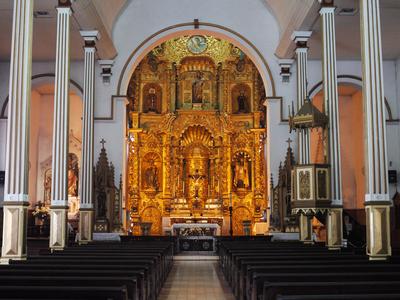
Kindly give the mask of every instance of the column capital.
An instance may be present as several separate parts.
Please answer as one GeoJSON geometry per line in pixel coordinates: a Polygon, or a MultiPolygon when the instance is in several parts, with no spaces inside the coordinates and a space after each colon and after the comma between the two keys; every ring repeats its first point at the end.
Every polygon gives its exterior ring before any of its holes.
{"type": "Polygon", "coordinates": [[[281,79],[282,77],[282,82],[289,82],[291,74],[291,72],[290,70],[292,65],[294,61],[294,59],[280,59],[278,62],[281,70],[280,73],[281,79]]]}
{"type": "Polygon", "coordinates": [[[83,38],[85,43],[85,47],[94,48],[95,46],[96,41],[98,41],[101,37],[99,31],[95,30],[83,30],[79,32],[81,33],[80,34],[83,38]]]}
{"type": "Polygon", "coordinates": [[[300,48],[307,48],[307,43],[312,34],[312,31],[294,31],[291,37],[294,42],[295,42],[297,47],[300,48]]]}
{"type": "Polygon", "coordinates": [[[333,14],[335,12],[336,8],[335,6],[321,6],[320,10],[319,11],[320,15],[329,14],[333,14]]]}

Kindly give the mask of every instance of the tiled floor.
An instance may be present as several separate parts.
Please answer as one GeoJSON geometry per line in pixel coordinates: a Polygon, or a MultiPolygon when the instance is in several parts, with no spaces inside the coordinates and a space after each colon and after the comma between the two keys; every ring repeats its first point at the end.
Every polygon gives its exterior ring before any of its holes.
{"type": "Polygon", "coordinates": [[[175,260],[173,268],[160,294],[159,300],[233,300],[235,299],[219,268],[217,261],[207,260],[188,261],[186,260],[175,260]]]}

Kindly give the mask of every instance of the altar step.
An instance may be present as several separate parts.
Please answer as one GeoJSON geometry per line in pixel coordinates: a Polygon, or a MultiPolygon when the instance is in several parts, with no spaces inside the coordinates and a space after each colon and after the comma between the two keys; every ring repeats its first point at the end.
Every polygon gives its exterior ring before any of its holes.
{"type": "Polygon", "coordinates": [[[186,252],[184,251],[174,256],[174,260],[177,261],[218,261],[219,258],[214,252],[210,251],[188,251],[186,252]]]}

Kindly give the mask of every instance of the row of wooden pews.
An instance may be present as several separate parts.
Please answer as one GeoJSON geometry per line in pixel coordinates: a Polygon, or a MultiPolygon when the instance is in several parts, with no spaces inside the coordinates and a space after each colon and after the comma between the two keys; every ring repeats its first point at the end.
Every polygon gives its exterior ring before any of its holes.
{"type": "Polygon", "coordinates": [[[47,250],[42,250],[39,255],[30,256],[27,261],[11,261],[9,265],[0,265],[0,299],[86,299],[129,300],[133,299],[150,300],[156,299],[168,275],[173,263],[173,243],[166,241],[136,241],[132,243],[116,243],[90,244],[83,246],[70,247],[62,251],[51,253],[47,250]]]}
{"type": "Polygon", "coordinates": [[[351,250],[332,251],[323,246],[307,245],[295,242],[273,242],[258,240],[239,241],[231,240],[221,240],[218,244],[221,267],[226,278],[229,283],[236,298],[242,300],[276,299],[285,300],[311,300],[350,299],[400,299],[400,261],[397,256],[388,261],[369,261],[367,256],[351,250]]]}

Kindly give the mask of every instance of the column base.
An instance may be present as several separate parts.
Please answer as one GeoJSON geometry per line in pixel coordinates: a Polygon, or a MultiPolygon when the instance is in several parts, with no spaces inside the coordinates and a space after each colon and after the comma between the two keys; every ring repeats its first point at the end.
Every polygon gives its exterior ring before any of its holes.
{"type": "Polygon", "coordinates": [[[367,202],[365,205],[366,212],[367,238],[367,247],[366,251],[369,256],[369,260],[385,260],[389,258],[392,253],[391,249],[390,226],[390,204],[383,203],[385,204],[373,204],[369,205],[367,202]]]}
{"type": "Polygon", "coordinates": [[[50,206],[50,239],[49,246],[52,251],[56,251],[63,250],[67,246],[68,242],[68,230],[67,226],[68,218],[67,214],[68,212],[68,206],[50,206]]]}
{"type": "Polygon", "coordinates": [[[327,236],[326,245],[329,250],[338,250],[342,248],[343,242],[343,212],[342,208],[332,208],[328,210],[326,220],[327,236]]]}
{"type": "Polygon", "coordinates": [[[299,229],[300,241],[306,244],[312,244],[314,243],[313,239],[312,230],[312,216],[301,214],[299,220],[299,229]]]}
{"type": "Polygon", "coordinates": [[[8,264],[10,259],[15,260],[26,260],[27,256],[27,230],[28,210],[29,202],[22,202],[17,201],[13,202],[9,201],[5,201],[3,205],[4,216],[3,223],[2,253],[1,254],[0,264],[8,264]]]}
{"type": "Polygon", "coordinates": [[[94,210],[90,208],[80,209],[79,214],[80,212],[79,227],[79,244],[87,244],[93,241],[93,229],[94,223],[93,225],[94,210]]]}

